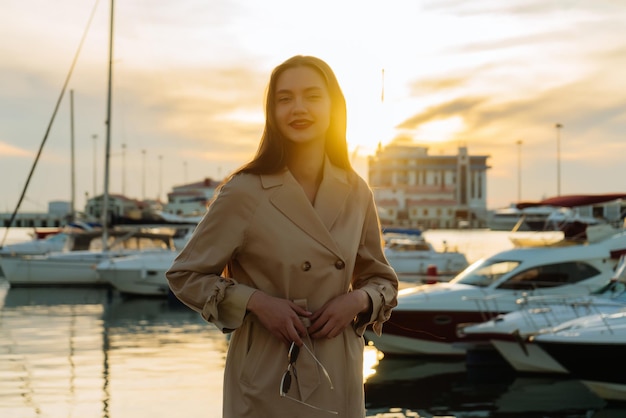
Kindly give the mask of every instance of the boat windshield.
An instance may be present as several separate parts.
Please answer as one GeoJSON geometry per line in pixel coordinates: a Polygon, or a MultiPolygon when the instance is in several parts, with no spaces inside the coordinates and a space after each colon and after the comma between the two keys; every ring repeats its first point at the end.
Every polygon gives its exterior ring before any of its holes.
{"type": "Polygon", "coordinates": [[[57,242],[60,243],[65,242],[68,238],[68,234],[61,232],[59,233],[50,235],[45,238],[45,241],[49,243],[57,242]]]}
{"type": "Polygon", "coordinates": [[[626,299],[626,257],[622,255],[620,258],[612,278],[608,283],[595,291],[591,292],[592,295],[607,295],[611,298],[617,298],[621,300],[626,299]]]}
{"type": "Polygon", "coordinates": [[[606,296],[611,299],[626,300],[626,283],[619,281],[615,280],[611,280],[607,284],[589,294],[593,295],[597,295],[606,296]]]}
{"type": "Polygon", "coordinates": [[[511,260],[480,260],[470,266],[453,279],[452,278],[451,283],[454,283],[470,285],[481,287],[486,287],[497,281],[502,276],[510,272],[519,266],[520,262],[511,260]]]}

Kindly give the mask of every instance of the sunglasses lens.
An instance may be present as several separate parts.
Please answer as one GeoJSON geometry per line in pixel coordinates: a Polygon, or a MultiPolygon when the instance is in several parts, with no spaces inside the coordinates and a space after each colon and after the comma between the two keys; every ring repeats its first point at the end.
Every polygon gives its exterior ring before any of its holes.
{"type": "Polygon", "coordinates": [[[281,395],[288,393],[291,383],[291,373],[287,370],[283,376],[281,383],[281,395]]]}
{"type": "Polygon", "coordinates": [[[299,353],[300,349],[299,345],[298,347],[295,343],[292,343],[288,354],[289,362],[290,364],[294,364],[297,360],[299,353]]]}

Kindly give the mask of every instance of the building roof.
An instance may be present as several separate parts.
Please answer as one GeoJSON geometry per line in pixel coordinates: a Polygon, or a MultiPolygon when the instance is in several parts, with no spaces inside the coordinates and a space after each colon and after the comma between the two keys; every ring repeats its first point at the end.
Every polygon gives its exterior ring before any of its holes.
{"type": "Polygon", "coordinates": [[[180,191],[183,189],[195,189],[210,188],[214,188],[218,187],[221,183],[221,181],[217,181],[207,177],[203,180],[198,182],[190,183],[178,186],[174,186],[173,188],[175,192],[180,191]]]}

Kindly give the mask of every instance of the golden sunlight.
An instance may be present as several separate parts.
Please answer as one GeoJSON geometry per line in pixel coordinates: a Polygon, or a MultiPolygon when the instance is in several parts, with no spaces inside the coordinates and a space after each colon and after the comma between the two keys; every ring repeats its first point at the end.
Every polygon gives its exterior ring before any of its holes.
{"type": "Polygon", "coordinates": [[[364,359],[363,376],[365,381],[376,373],[375,369],[379,362],[383,357],[383,353],[379,351],[372,345],[365,345],[364,354],[364,359]]]}
{"type": "Polygon", "coordinates": [[[421,143],[439,143],[449,141],[455,138],[456,134],[462,131],[464,127],[464,122],[462,118],[457,116],[451,118],[435,120],[421,125],[414,131],[413,136],[415,140],[421,143]]]}

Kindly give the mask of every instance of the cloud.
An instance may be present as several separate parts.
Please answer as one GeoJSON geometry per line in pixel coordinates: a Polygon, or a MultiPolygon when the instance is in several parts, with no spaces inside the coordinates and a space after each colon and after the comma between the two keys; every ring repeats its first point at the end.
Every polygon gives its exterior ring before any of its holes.
{"type": "Polygon", "coordinates": [[[32,158],[33,155],[32,152],[27,151],[4,142],[0,141],[0,159],[5,158],[12,158],[19,157],[17,158],[25,157],[32,158]]]}
{"type": "Polygon", "coordinates": [[[453,89],[465,86],[469,82],[470,75],[464,76],[436,77],[421,79],[410,84],[410,95],[417,96],[421,94],[435,93],[440,91],[453,89]]]}
{"type": "Polygon", "coordinates": [[[397,125],[397,129],[408,130],[412,130],[417,129],[420,125],[434,120],[443,119],[453,116],[459,115],[463,116],[465,112],[471,113],[471,110],[482,104],[487,98],[475,97],[467,97],[454,100],[430,107],[419,113],[409,118],[397,125]]]}
{"type": "Polygon", "coordinates": [[[582,2],[574,0],[551,1],[539,0],[511,0],[504,2],[497,0],[485,0],[468,2],[463,0],[432,0],[425,2],[423,8],[428,11],[434,11],[463,16],[490,15],[509,15],[509,14],[533,16],[543,16],[557,13],[561,14],[595,10],[599,12],[623,11],[622,4],[613,0],[595,0],[592,2],[582,2]]]}

